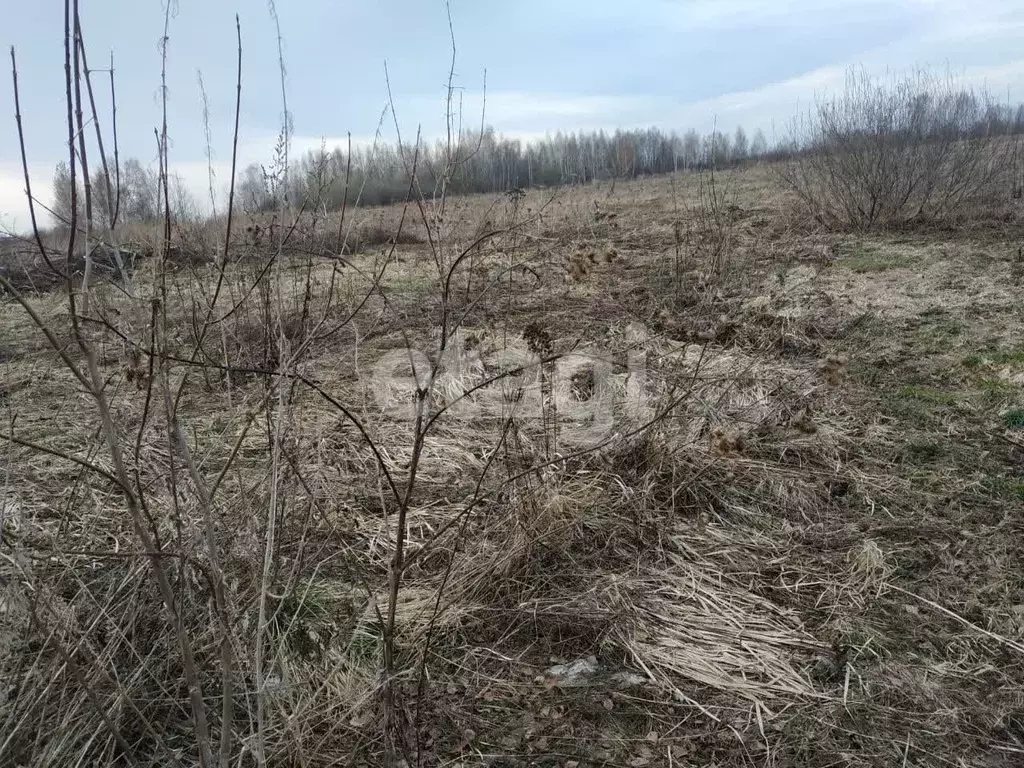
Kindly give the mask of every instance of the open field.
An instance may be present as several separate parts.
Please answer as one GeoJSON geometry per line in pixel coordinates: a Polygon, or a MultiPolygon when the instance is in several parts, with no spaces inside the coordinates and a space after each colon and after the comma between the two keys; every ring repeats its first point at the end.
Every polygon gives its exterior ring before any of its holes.
{"type": "MultiPolygon", "coordinates": [[[[94,290],[80,332],[94,352],[130,489],[125,493],[95,403],[13,296],[0,297],[0,404],[7,441],[0,443],[0,766],[199,764],[181,635],[187,635],[215,749],[227,697],[233,711],[232,764],[283,766],[380,765],[389,739],[409,766],[1018,766],[1024,762],[1024,264],[1018,254],[1024,231],[1017,215],[864,235],[826,232],[799,218],[767,170],[760,167],[717,177],[688,174],[582,187],[348,211],[350,244],[338,258],[336,219],[284,228],[241,216],[223,278],[213,264],[218,226],[176,233],[179,249],[206,259],[140,260],[129,290],[105,281],[94,290]],[[418,399],[407,350],[438,375],[418,399]],[[131,495],[158,553],[146,553],[125,498],[131,495]],[[169,612],[153,574],[159,565],[175,598],[169,612]]],[[[71,363],[85,372],[89,359],[71,334],[66,292],[23,294],[71,363]]]]}

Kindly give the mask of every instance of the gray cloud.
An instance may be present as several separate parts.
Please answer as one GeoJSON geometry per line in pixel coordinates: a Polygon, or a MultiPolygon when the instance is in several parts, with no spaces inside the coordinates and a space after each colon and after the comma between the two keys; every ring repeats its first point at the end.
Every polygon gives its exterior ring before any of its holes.
{"type": "MultiPolygon", "coordinates": [[[[846,68],[857,64],[876,74],[916,67],[948,70],[1003,97],[1024,98],[1024,6],[1014,0],[790,0],[638,0],[630,4],[611,0],[527,0],[501,4],[452,0],[458,51],[455,80],[467,125],[479,125],[484,68],[488,71],[487,122],[503,133],[527,138],[548,132],[653,125],[678,130],[783,125],[819,93],[841,87],[846,68]]],[[[325,0],[279,5],[287,66],[287,86],[295,130],[294,151],[343,144],[349,130],[359,143],[371,141],[387,98],[383,64],[387,61],[398,120],[407,139],[419,128],[428,139],[443,133],[445,85],[450,54],[447,24],[442,7],[413,0],[388,0],[348,7],[325,0]]],[[[171,23],[169,97],[172,166],[201,199],[207,199],[205,151],[196,69],[202,69],[210,101],[216,172],[221,183],[227,180],[234,91],[234,11],[242,11],[244,57],[241,163],[268,158],[281,117],[274,28],[263,5],[211,0],[201,4],[183,3],[171,23]]],[[[88,5],[85,29],[93,67],[105,66],[106,51],[115,50],[122,152],[150,164],[156,159],[152,128],[160,122],[158,38],[162,28],[161,4],[95,0],[88,5]]],[[[18,46],[23,108],[36,192],[47,198],[54,164],[66,155],[60,9],[22,3],[5,10],[3,41],[18,46]]],[[[0,122],[0,224],[23,229],[27,222],[13,119],[0,122]]],[[[12,105],[10,81],[0,77],[0,105],[12,105]]],[[[391,118],[382,125],[385,139],[394,138],[391,118]]]]}

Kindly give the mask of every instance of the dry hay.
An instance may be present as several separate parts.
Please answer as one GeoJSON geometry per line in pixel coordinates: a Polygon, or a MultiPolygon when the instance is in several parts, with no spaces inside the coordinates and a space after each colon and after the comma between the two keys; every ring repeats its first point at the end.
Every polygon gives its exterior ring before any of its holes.
{"type": "Polygon", "coordinates": [[[844,440],[842,422],[833,418],[819,425],[814,423],[811,414],[811,405],[829,410],[835,410],[834,396],[823,392],[821,378],[806,370],[775,359],[752,355],[734,347],[726,348],[661,340],[654,344],[656,367],[652,367],[652,378],[658,376],[657,388],[664,392],[669,383],[690,387],[690,395],[682,405],[673,423],[685,425],[685,442],[689,444],[708,442],[702,437],[718,429],[725,442],[712,438],[711,443],[720,454],[742,453],[743,437],[767,428],[792,426],[804,436],[789,435],[788,440],[811,442],[819,452],[834,453],[838,444],[844,440]]]}
{"type": "MultiPolygon", "coordinates": [[[[433,413],[543,345],[581,355],[549,370],[554,402],[634,395],[641,407],[617,408],[613,443],[594,453],[574,450],[564,430],[585,420],[563,407],[552,424],[529,415],[540,401],[511,376],[465,398],[470,405],[493,397],[501,412],[439,419],[425,443],[406,521],[406,569],[396,608],[395,689],[429,763],[669,765],[790,765],[1013,764],[1020,750],[1019,499],[983,497],[985,477],[970,464],[911,465],[898,457],[907,424],[883,417],[864,391],[863,362],[839,336],[849,307],[829,304],[841,281],[852,279],[854,307],[901,288],[898,275],[851,277],[797,265],[775,286],[772,275],[748,297],[736,286],[694,285],[694,304],[671,304],[655,334],[628,322],[659,314],[642,274],[672,248],[671,226],[645,220],[647,201],[633,201],[611,248],[628,253],[628,270],[604,265],[594,244],[584,285],[568,289],[544,271],[542,287],[498,322],[484,312],[451,340],[464,359],[442,360],[428,405],[433,413]],[[589,657],[644,681],[631,689],[560,690],[535,681],[546,669],[589,657]],[[613,365],[603,393],[586,361],[591,352],[613,365]],[[646,380],[621,371],[631,350],[647,360],[646,380]],[[562,740],[535,740],[546,722],[562,740]],[[616,295],[601,281],[630,283],[616,295]],[[801,342],[783,354],[779,337],[801,342]]],[[[377,765],[382,754],[383,628],[398,506],[362,436],[320,397],[297,384],[286,407],[246,424],[266,385],[248,380],[225,398],[225,381],[194,373],[181,413],[205,475],[216,476],[238,442],[237,462],[218,491],[217,524],[235,610],[238,762],[252,760],[253,641],[270,486],[272,420],[284,418],[277,574],[267,599],[274,616],[266,666],[268,764],[377,765]]],[[[100,713],[111,713],[147,765],[194,761],[195,743],[174,635],[119,500],[108,483],[54,457],[0,444],[11,474],[0,562],[0,677],[18,682],[0,689],[0,746],[9,738],[16,765],[110,764],[119,758],[100,713]],[[82,662],[84,685],[59,657],[62,646],[82,662]]],[[[213,718],[219,702],[218,633],[204,571],[184,559],[203,561],[197,495],[184,481],[173,499],[163,480],[171,461],[158,408],[139,447],[140,481],[174,570],[183,624],[195,643],[213,718]]],[[[107,454],[96,445],[94,408],[33,340],[23,316],[3,305],[0,322],[11,331],[2,385],[22,436],[110,468],[107,454]]],[[[379,405],[367,375],[386,352],[405,343],[375,296],[354,335],[347,328],[301,362],[301,369],[362,419],[388,471],[404,489],[412,459],[412,420],[379,405]]],[[[436,348],[430,270],[409,248],[385,281],[413,342],[436,348]]],[[[115,342],[100,354],[120,431],[133,443],[143,409],[115,342]]],[[[558,233],[552,269],[581,242],[602,243],[586,202],[558,233]]],[[[260,344],[260,318],[239,313],[225,327],[235,351],[260,344]]],[[[943,414],[944,445],[955,435],[980,446],[981,429],[965,433],[963,412],[943,414]]],[[[200,281],[176,276],[176,323],[190,328],[188,297],[200,281]]],[[[968,462],[1020,461],[1013,445],[989,441],[968,462]]],[[[67,320],[56,299],[42,297],[39,307],[58,327],[67,320]]],[[[281,274],[289,312],[301,299],[300,283],[281,274]]],[[[391,399],[411,406],[415,387],[396,380],[391,399]]],[[[504,255],[483,253],[478,265],[499,270],[504,255]]],[[[328,270],[320,270],[314,287],[322,303],[328,270]]],[[[991,286],[982,297],[1006,299],[1009,290],[991,286]]],[[[1019,384],[993,361],[988,374],[1019,384]]],[[[249,276],[235,275],[228,293],[248,286],[249,276]]],[[[920,308],[922,297],[909,296],[896,309],[920,308]]],[[[213,334],[208,352],[216,358],[222,342],[213,334]]],[[[187,332],[177,352],[192,354],[187,332]]]]}
{"type": "Polygon", "coordinates": [[[821,697],[806,675],[810,655],[824,648],[800,627],[799,620],[708,567],[693,564],[680,555],[670,555],[665,569],[652,570],[615,587],[606,599],[624,591],[637,596],[632,607],[632,626],[612,633],[619,644],[629,651],[635,662],[681,701],[693,700],[683,692],[696,683],[717,691],[735,693],[760,704],[777,698],[790,701],[821,697]]]}
{"type": "MultiPolygon", "coordinates": [[[[420,580],[408,603],[403,599],[402,614],[409,622],[410,642],[415,648],[436,610],[436,588],[444,584],[443,617],[437,624],[453,628],[471,626],[514,627],[553,625],[580,638],[579,654],[598,648],[606,658],[625,658],[653,686],[681,702],[703,702],[712,718],[716,709],[735,696],[773,711],[772,701],[804,702],[825,696],[809,682],[807,671],[823,647],[806,632],[795,615],[756,595],[718,565],[730,548],[728,531],[710,527],[699,533],[684,522],[680,533],[660,535],[659,564],[630,572],[622,567],[635,557],[630,529],[629,495],[615,475],[589,470],[574,474],[550,474],[542,485],[523,482],[507,492],[502,508],[475,520],[456,550],[446,544],[444,561],[453,564],[443,577],[420,580]],[[697,553],[714,551],[716,560],[697,553]]],[[[459,653],[450,649],[437,651],[447,659],[459,653]]]]}

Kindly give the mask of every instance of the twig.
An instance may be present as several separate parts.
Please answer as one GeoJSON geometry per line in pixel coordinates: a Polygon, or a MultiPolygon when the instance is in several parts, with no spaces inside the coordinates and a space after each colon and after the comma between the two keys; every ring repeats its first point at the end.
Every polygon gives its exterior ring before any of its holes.
{"type": "MultiPolygon", "coordinates": [[[[169,27],[173,3],[167,2],[165,7],[163,35],[161,41],[161,128],[158,137],[158,143],[164,201],[164,232],[161,257],[159,261],[160,323],[160,343],[166,346],[168,337],[167,298],[166,280],[171,241],[171,211],[169,199],[169,157],[167,111],[167,57],[169,38],[169,27]]],[[[188,681],[193,718],[201,768],[212,768],[214,761],[204,700],[191,646],[180,617],[175,613],[175,622],[179,635],[185,662],[185,674],[188,681]]],[[[167,422],[167,443],[170,459],[168,474],[171,495],[178,515],[177,469],[174,459],[176,441],[172,426],[176,423],[176,410],[171,398],[169,367],[165,356],[159,368],[167,422]]]]}
{"type": "Polygon", "coordinates": [[[68,133],[69,170],[70,182],[70,229],[66,255],[66,264],[67,288],[71,305],[72,320],[77,325],[71,281],[71,266],[73,258],[78,217],[76,173],[76,160],[74,144],[75,133],[73,112],[74,104],[72,89],[71,49],[72,43],[70,0],[64,0],[65,25],[64,34],[65,64],[66,110],[68,133]]]}
{"type": "Polygon", "coordinates": [[[1019,653],[1024,654],[1024,645],[1004,636],[992,632],[977,625],[949,609],[927,598],[921,596],[895,585],[889,584],[892,589],[915,599],[929,606],[960,623],[964,626],[985,636],[1019,653]]]}
{"type": "Polygon", "coordinates": [[[66,275],[53,264],[42,241],[35,213],[35,204],[31,189],[21,112],[15,47],[11,45],[10,50],[12,69],[13,92],[15,105],[15,118],[17,127],[21,160],[25,184],[25,192],[27,199],[34,238],[43,259],[50,270],[59,277],[66,278],[66,275]]]}
{"type": "Polygon", "coordinates": [[[116,96],[114,74],[114,60],[113,51],[111,51],[109,71],[111,102],[112,130],[115,173],[115,200],[111,224],[111,228],[116,227],[120,210],[122,189],[121,184],[117,122],[116,96]]]}
{"type": "MultiPolygon", "coordinates": [[[[85,264],[81,292],[83,314],[89,314],[90,283],[93,261],[89,240],[91,236],[93,211],[92,206],[92,194],[83,117],[81,89],[81,56],[82,42],[80,37],[78,0],[73,0],[74,35],[75,41],[73,56],[75,122],[77,126],[76,134],[79,144],[79,160],[81,164],[83,184],[85,229],[84,236],[84,254],[85,264]]],[[[72,173],[72,185],[74,180],[72,173]]]]}
{"type": "Polygon", "coordinates": [[[214,187],[215,181],[215,173],[213,167],[212,134],[210,126],[209,103],[208,96],[206,91],[201,68],[197,72],[197,83],[199,88],[202,105],[204,138],[205,142],[205,152],[207,160],[208,192],[211,205],[211,213],[215,220],[217,215],[216,204],[216,196],[214,187]]]}
{"type": "MultiPolygon", "coordinates": [[[[108,164],[102,137],[102,132],[90,77],[91,73],[87,65],[86,54],[79,15],[76,8],[75,26],[78,37],[78,49],[81,54],[87,89],[91,109],[92,121],[95,127],[97,144],[102,165],[105,188],[105,194],[108,234],[111,240],[110,245],[123,284],[128,295],[132,296],[134,292],[130,275],[125,268],[120,248],[114,239],[113,234],[116,230],[116,209],[108,164]]],[[[116,109],[115,113],[115,164],[117,161],[116,126],[116,109]]],[[[119,169],[118,171],[118,196],[120,192],[119,169]]],[[[112,99],[113,97],[113,81],[112,86],[112,99]]]]}
{"type": "Polygon", "coordinates": [[[40,453],[50,455],[78,465],[89,471],[94,473],[120,488],[120,480],[113,474],[95,464],[66,452],[51,448],[19,437],[14,434],[12,424],[12,430],[6,437],[11,444],[18,445],[40,453]]]}
{"type": "MultiPolygon", "coordinates": [[[[8,505],[13,509],[13,503],[10,492],[10,483],[11,469],[13,462],[11,451],[9,451],[7,465],[4,475],[3,491],[0,495],[0,550],[3,545],[8,505]]],[[[10,419],[8,432],[9,438],[13,438],[14,427],[16,420],[16,415],[12,415],[10,419]]]]}
{"type": "Polygon", "coordinates": [[[229,193],[224,252],[224,263],[228,263],[228,256],[231,243],[232,226],[234,209],[238,143],[242,86],[242,44],[240,24],[240,17],[236,13],[237,55],[236,97],[234,129],[232,145],[232,154],[231,175],[229,193]]]}
{"type": "Polygon", "coordinates": [[[113,191],[110,179],[110,175],[103,143],[101,127],[91,82],[91,72],[87,63],[86,51],[83,40],[80,16],[76,6],[75,17],[75,26],[78,43],[78,48],[82,63],[90,105],[99,153],[104,175],[104,179],[106,187],[106,200],[108,211],[108,224],[112,229],[115,225],[113,210],[113,191]]]}
{"type": "Polygon", "coordinates": [[[231,645],[231,622],[228,613],[224,576],[217,545],[212,499],[196,465],[180,422],[176,420],[174,430],[190,476],[199,499],[204,522],[207,549],[210,565],[216,611],[221,628],[220,654],[222,689],[222,709],[219,754],[220,768],[230,768],[234,698],[233,679],[233,655],[231,645]]]}
{"type": "MultiPolygon", "coordinates": [[[[345,181],[338,233],[338,241],[337,250],[339,256],[343,256],[345,245],[344,227],[346,217],[352,157],[351,136],[351,131],[347,135],[347,149],[346,160],[345,181]]],[[[363,182],[365,185],[365,176],[363,182]]]]}

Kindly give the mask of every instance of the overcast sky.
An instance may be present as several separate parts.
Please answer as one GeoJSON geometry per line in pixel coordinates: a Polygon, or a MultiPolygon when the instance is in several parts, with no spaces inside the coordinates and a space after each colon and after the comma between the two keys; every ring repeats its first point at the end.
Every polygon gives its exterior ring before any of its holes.
{"type": "MultiPolygon", "coordinates": [[[[486,121],[502,133],[526,138],[560,130],[657,126],[678,131],[761,127],[769,135],[820,94],[841,87],[845,69],[858,64],[875,73],[919,67],[950,72],[987,86],[1001,98],[1024,99],[1024,2],[1017,0],[569,0],[451,0],[457,49],[456,78],[468,123],[478,123],[486,69],[486,121]]],[[[385,61],[403,133],[441,134],[450,46],[444,0],[278,0],[287,72],[286,85],[297,150],[341,143],[348,131],[356,141],[371,139],[386,101],[385,61]]],[[[227,182],[234,101],[236,11],[241,17],[244,52],[240,163],[267,159],[280,125],[281,105],[275,31],[265,0],[178,0],[169,30],[169,122],[171,164],[197,192],[206,186],[205,144],[197,72],[201,70],[210,101],[214,159],[219,187],[227,182]]],[[[155,165],[163,8],[160,0],[80,0],[90,66],[105,67],[111,50],[115,56],[121,153],[155,165]]],[[[3,0],[1,42],[16,47],[28,154],[37,197],[47,198],[55,164],[66,155],[62,4],[56,0],[3,0]]],[[[27,223],[9,74],[0,79],[0,225],[22,231],[27,223]]],[[[103,84],[100,110],[108,117],[107,86],[103,84]]]]}

